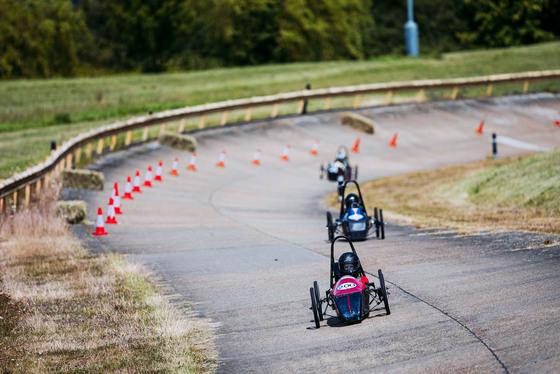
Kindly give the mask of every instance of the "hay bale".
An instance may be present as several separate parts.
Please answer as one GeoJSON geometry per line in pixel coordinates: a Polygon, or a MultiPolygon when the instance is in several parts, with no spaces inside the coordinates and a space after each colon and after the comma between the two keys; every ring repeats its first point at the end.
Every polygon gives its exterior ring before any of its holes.
{"type": "Polygon", "coordinates": [[[197,143],[195,138],[191,136],[168,132],[165,132],[159,136],[159,144],[166,146],[183,151],[190,152],[196,152],[197,143]]]}
{"type": "Polygon", "coordinates": [[[84,201],[73,200],[75,201],[61,201],[56,203],[56,212],[58,216],[64,217],[67,222],[71,224],[75,224],[83,222],[86,218],[87,213],[86,209],[86,205],[84,201]]]}
{"type": "Polygon", "coordinates": [[[374,134],[374,122],[370,119],[359,114],[351,112],[347,112],[341,115],[341,122],[343,125],[351,127],[369,134],[374,134]]]}
{"type": "Polygon", "coordinates": [[[92,190],[102,191],[104,188],[104,175],[99,172],[87,170],[80,170],[66,169],[62,171],[62,182],[63,188],[70,188],[92,190]]]}

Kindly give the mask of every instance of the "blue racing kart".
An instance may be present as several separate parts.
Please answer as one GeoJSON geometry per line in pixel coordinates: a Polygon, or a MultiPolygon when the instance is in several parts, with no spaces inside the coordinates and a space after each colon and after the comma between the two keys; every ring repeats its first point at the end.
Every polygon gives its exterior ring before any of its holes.
{"type": "Polygon", "coordinates": [[[374,217],[368,216],[367,212],[358,183],[354,180],[349,180],[340,185],[341,203],[339,217],[334,221],[331,212],[327,211],[327,222],[328,238],[330,242],[340,232],[352,240],[364,240],[368,238],[371,228],[375,227],[376,238],[385,239],[383,215],[382,209],[374,208],[374,217]],[[348,184],[353,184],[356,188],[358,194],[352,193],[346,195],[348,184]]]}

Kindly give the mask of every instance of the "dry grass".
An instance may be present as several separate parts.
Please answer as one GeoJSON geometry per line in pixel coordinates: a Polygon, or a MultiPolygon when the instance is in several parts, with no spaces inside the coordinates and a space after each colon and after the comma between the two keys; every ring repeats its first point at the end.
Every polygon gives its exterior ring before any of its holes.
{"type": "MultiPolygon", "coordinates": [[[[434,227],[455,229],[464,234],[487,230],[495,231],[512,230],[560,234],[560,219],[556,211],[543,209],[538,207],[531,208],[517,205],[495,204],[490,200],[478,202],[458,187],[489,168],[511,165],[519,163],[517,158],[489,160],[389,177],[365,183],[360,186],[368,211],[373,211],[374,206],[383,209],[384,219],[414,225],[419,228],[434,227]]],[[[327,196],[327,204],[339,210],[336,193],[327,196]]],[[[502,191],[506,190],[508,185],[502,185],[502,191]]],[[[541,182],[535,179],[534,183],[538,184],[541,182]]],[[[506,178],[503,183],[508,183],[506,178]]],[[[556,200],[560,199],[557,195],[556,200]]]]}
{"type": "Polygon", "coordinates": [[[56,217],[52,203],[43,204],[32,211],[19,213],[0,222],[0,273],[2,277],[0,285],[0,329],[2,340],[0,344],[0,367],[4,372],[23,373],[62,373],[66,372],[127,373],[157,372],[166,373],[196,373],[212,371],[214,363],[215,352],[211,338],[211,329],[207,323],[189,317],[166,299],[155,285],[147,280],[146,270],[126,262],[115,254],[93,255],[84,250],[69,233],[63,219],[56,217]]]}

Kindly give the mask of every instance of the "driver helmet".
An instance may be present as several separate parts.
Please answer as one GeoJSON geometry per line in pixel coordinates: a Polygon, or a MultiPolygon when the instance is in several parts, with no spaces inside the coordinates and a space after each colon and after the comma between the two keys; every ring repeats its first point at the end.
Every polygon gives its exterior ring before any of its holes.
{"type": "Polygon", "coordinates": [[[348,210],[351,208],[356,208],[360,206],[360,202],[359,198],[356,194],[352,193],[348,195],[347,195],[345,199],[346,210],[347,209],[348,210]]]}
{"type": "Polygon", "coordinates": [[[346,252],[341,255],[338,262],[339,269],[341,274],[345,275],[349,275],[357,277],[358,273],[360,269],[360,261],[358,257],[355,253],[351,252],[346,252]]]}
{"type": "Polygon", "coordinates": [[[346,159],[346,153],[343,151],[341,150],[337,152],[336,156],[336,160],[343,161],[346,159]]]}

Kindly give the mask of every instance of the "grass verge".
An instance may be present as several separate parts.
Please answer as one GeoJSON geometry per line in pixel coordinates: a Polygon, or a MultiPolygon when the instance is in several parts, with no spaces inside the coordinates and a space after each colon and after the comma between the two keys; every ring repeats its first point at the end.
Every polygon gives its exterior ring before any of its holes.
{"type": "Polygon", "coordinates": [[[41,204],[33,210],[6,217],[0,223],[0,367],[4,373],[198,373],[212,371],[215,358],[210,326],[203,321],[192,318],[165,298],[159,288],[150,279],[146,269],[128,263],[116,254],[93,255],[84,250],[70,234],[64,221],[57,217],[51,202],[41,204]]]}
{"type": "MultiPolygon", "coordinates": [[[[555,150],[530,156],[488,160],[389,177],[365,183],[360,186],[368,211],[373,211],[374,206],[383,209],[384,219],[414,225],[419,228],[433,227],[450,228],[466,234],[486,230],[503,230],[526,231],[560,234],[560,147],[555,150]]],[[[327,196],[327,203],[333,208],[339,206],[336,193],[327,196]]]]}

